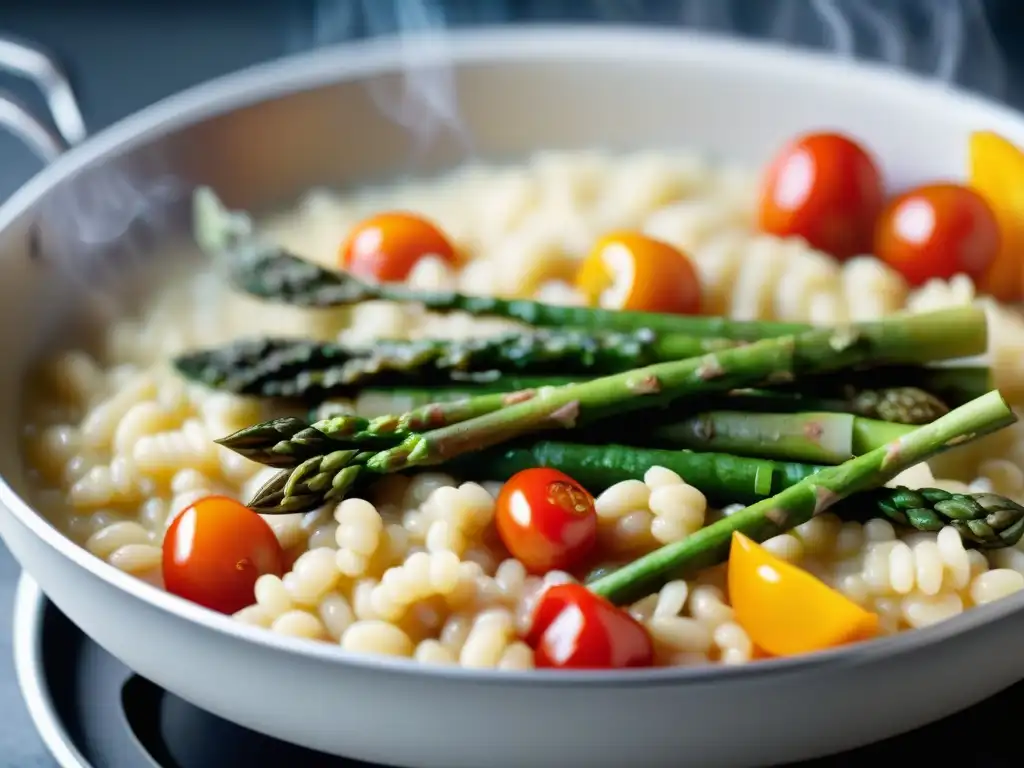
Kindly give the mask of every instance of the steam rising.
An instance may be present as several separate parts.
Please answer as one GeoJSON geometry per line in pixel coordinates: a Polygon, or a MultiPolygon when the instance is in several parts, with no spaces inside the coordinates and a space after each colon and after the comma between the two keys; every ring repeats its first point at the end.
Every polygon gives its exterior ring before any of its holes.
{"type": "Polygon", "coordinates": [[[840,57],[885,63],[1000,98],[1005,93],[1006,71],[980,0],[580,0],[568,4],[554,0],[482,0],[473,4],[427,0],[317,0],[310,23],[293,28],[289,47],[296,51],[366,37],[396,35],[403,46],[403,83],[397,88],[375,87],[370,93],[381,112],[410,132],[419,153],[448,132],[470,154],[470,136],[460,121],[451,68],[444,65],[446,28],[505,22],[603,22],[668,26],[755,38],[831,51],[840,57]],[[446,17],[441,5],[451,8],[446,17]]]}
{"type": "Polygon", "coordinates": [[[398,83],[373,82],[368,87],[372,99],[382,114],[409,131],[413,138],[415,155],[426,151],[435,140],[446,132],[454,136],[466,154],[472,154],[472,144],[460,118],[451,67],[446,64],[446,29],[449,25],[441,2],[434,0],[343,0],[328,3],[322,0],[314,5],[311,39],[302,47],[317,46],[358,37],[398,36],[402,75],[398,83]]]}

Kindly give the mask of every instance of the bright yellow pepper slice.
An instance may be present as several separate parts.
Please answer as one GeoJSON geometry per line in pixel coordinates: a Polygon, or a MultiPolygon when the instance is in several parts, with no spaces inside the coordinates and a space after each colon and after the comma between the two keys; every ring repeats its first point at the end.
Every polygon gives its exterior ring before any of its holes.
{"type": "Polygon", "coordinates": [[[728,566],[728,589],[736,620],[746,631],[754,645],[770,656],[789,656],[821,650],[873,637],[878,634],[878,618],[803,570],[774,556],[749,538],[739,533],[733,533],[728,566]]]}
{"type": "Polygon", "coordinates": [[[1002,301],[1018,301],[1024,298],[1024,152],[1002,136],[990,131],[981,131],[971,134],[969,149],[969,185],[985,198],[992,209],[1000,228],[1001,244],[997,259],[979,281],[978,288],[1002,301]]]}

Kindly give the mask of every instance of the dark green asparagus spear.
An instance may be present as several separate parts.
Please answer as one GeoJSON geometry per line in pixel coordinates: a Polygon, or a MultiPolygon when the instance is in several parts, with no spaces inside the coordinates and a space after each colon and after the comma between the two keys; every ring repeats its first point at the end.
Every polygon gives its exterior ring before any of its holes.
{"type": "Polygon", "coordinates": [[[1024,533],[1024,507],[1010,499],[993,493],[960,494],[932,488],[914,490],[901,486],[894,488],[881,488],[852,496],[836,506],[835,511],[847,517],[860,518],[882,514],[897,524],[923,531],[938,531],[948,525],[957,530],[966,544],[988,549],[1014,546],[1024,533]]]}
{"type": "Polygon", "coordinates": [[[252,222],[245,214],[226,210],[211,189],[198,189],[193,200],[194,229],[197,241],[206,252],[218,258],[226,269],[229,279],[240,289],[258,298],[308,307],[346,306],[371,300],[386,300],[405,303],[416,303],[436,312],[460,311],[471,315],[508,317],[535,327],[586,328],[597,330],[630,332],[646,328],[658,333],[676,333],[688,336],[748,340],[787,335],[808,330],[808,325],[794,323],[733,321],[723,318],[622,311],[551,305],[533,301],[462,295],[454,292],[421,292],[393,283],[370,284],[346,273],[332,271],[300,258],[277,246],[262,242],[255,236],[252,222]]]}
{"type": "Polygon", "coordinates": [[[598,446],[550,441],[539,441],[503,448],[496,448],[458,458],[450,465],[460,476],[492,480],[506,480],[521,470],[533,467],[549,467],[564,471],[595,495],[623,480],[641,479],[651,466],[661,466],[674,471],[716,503],[750,503],[777,493],[821,469],[823,465],[777,461],[718,453],[699,453],[687,450],[654,449],[615,444],[598,446]]]}
{"type": "Polygon", "coordinates": [[[794,392],[821,397],[846,400],[863,390],[880,390],[909,387],[925,391],[949,406],[956,407],[985,394],[995,388],[991,370],[986,366],[879,366],[864,370],[844,371],[840,374],[826,374],[806,381],[802,380],[779,388],[781,391],[794,392]]]}
{"type": "Polygon", "coordinates": [[[856,493],[874,490],[908,468],[953,447],[1012,424],[1016,418],[997,390],[952,411],[930,424],[919,427],[893,442],[838,466],[825,468],[771,497],[757,502],[696,532],[681,541],[667,545],[593,582],[589,589],[617,603],[629,602],[653,591],[667,578],[722,562],[726,559],[733,532],[739,532],[759,542],[800,525],[843,499],[856,493]]]}
{"type": "Polygon", "coordinates": [[[295,339],[262,339],[237,341],[219,348],[190,352],[175,358],[174,365],[183,376],[213,388],[244,395],[314,399],[350,392],[384,380],[428,384],[447,381],[457,374],[468,378],[478,373],[485,382],[497,371],[532,374],[612,373],[666,361],[686,358],[733,346],[735,342],[670,335],[657,336],[649,331],[595,334],[571,330],[552,329],[522,333],[516,332],[485,338],[458,340],[425,339],[408,341],[380,340],[364,350],[339,344],[295,339]]]}

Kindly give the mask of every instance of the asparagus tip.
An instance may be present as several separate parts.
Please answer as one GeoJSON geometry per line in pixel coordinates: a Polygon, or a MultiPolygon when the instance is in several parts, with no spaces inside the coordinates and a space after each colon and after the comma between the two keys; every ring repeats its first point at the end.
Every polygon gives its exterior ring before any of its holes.
{"type": "Polygon", "coordinates": [[[198,245],[208,256],[220,253],[228,244],[233,239],[250,235],[252,230],[252,222],[245,214],[232,212],[227,209],[213,190],[207,186],[201,186],[194,191],[192,207],[194,235],[198,245]]]}

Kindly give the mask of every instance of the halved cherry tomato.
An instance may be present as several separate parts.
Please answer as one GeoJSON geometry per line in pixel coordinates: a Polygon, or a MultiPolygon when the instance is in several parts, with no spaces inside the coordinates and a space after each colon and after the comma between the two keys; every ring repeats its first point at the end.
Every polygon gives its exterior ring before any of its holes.
{"type": "Polygon", "coordinates": [[[652,666],[654,657],[653,644],[647,631],[632,616],[578,584],[561,584],[547,588],[540,598],[525,639],[534,650],[535,666],[542,668],[587,669],[609,669],[652,666]]]}
{"type": "Polygon", "coordinates": [[[936,183],[922,186],[908,191],[891,200],[880,217],[876,232],[875,255],[903,275],[911,285],[920,285],[932,278],[949,279],[960,272],[974,278],[986,273],[998,256],[1000,240],[999,228],[995,216],[985,200],[979,193],[967,187],[952,183],[936,183]]]}
{"type": "Polygon", "coordinates": [[[567,570],[585,558],[595,544],[597,535],[597,519],[593,497],[578,483],[566,474],[550,468],[533,468],[520,471],[505,483],[497,499],[495,521],[500,538],[511,554],[533,573],[543,573],[551,569],[567,570]]]}
{"type": "Polygon", "coordinates": [[[211,609],[230,614],[254,603],[254,584],[258,577],[265,574],[283,575],[284,567],[284,553],[270,526],[258,515],[236,500],[222,496],[208,496],[198,500],[181,512],[168,527],[163,544],[162,569],[165,586],[168,591],[211,609]]]}
{"type": "Polygon", "coordinates": [[[728,589],[736,620],[747,632],[752,642],[766,653],[775,656],[786,656],[816,651],[874,637],[878,630],[878,618],[803,570],[776,557],[741,533],[733,533],[728,564],[728,589]]]}
{"type": "Polygon", "coordinates": [[[607,235],[599,240],[579,270],[576,281],[578,289],[591,303],[610,309],[683,314],[698,314],[701,306],[701,290],[698,276],[688,257],[669,244],[636,232],[616,232],[607,235]]]}
{"type": "Polygon", "coordinates": [[[999,224],[1000,244],[998,256],[978,281],[978,288],[1000,300],[1010,302],[1024,299],[1024,152],[1004,138],[992,132],[976,132],[970,138],[970,186],[986,199],[999,224]]]}
{"type": "Polygon", "coordinates": [[[797,236],[804,238],[811,246],[841,259],[870,252],[875,222],[884,205],[883,181],[875,161],[860,144],[843,134],[824,132],[801,136],[783,147],[768,167],[761,184],[758,217],[761,231],[782,237],[797,236]]]}
{"type": "Polygon", "coordinates": [[[454,247],[438,227],[423,217],[410,212],[394,211],[377,214],[364,220],[354,227],[339,249],[339,266],[353,274],[383,282],[403,281],[421,258],[431,254],[453,265],[458,261],[454,247]]]}

